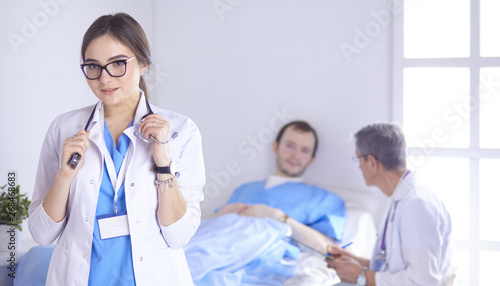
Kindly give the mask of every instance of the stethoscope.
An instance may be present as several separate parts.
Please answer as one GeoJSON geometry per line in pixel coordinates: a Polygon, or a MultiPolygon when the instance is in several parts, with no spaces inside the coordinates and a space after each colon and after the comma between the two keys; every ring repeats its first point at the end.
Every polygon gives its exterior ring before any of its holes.
{"type": "MultiPolygon", "coordinates": [[[[377,271],[380,271],[382,267],[386,260],[386,235],[389,219],[390,215],[391,217],[391,212],[389,212],[387,216],[384,228],[384,230],[380,247],[379,251],[376,256],[377,264],[377,271]]],[[[392,216],[394,219],[394,214],[396,210],[398,202],[396,201],[392,212],[392,216]]]]}
{"type": "MultiPolygon", "coordinates": [[[[391,222],[394,218],[395,212],[397,207],[398,201],[394,201],[394,207],[391,207],[387,216],[384,228],[381,244],[378,252],[375,258],[377,262],[377,271],[380,271],[382,267],[386,260],[386,235],[389,219],[392,215],[391,222]],[[392,213],[391,211],[392,208],[392,213]]],[[[398,184],[411,172],[410,170],[407,170],[403,176],[398,184]]]]}
{"type": "MultiPolygon", "coordinates": [[[[154,136],[154,134],[150,134],[150,138],[148,139],[147,139],[144,134],[137,131],[136,132],[135,130],[134,135],[139,138],[145,142],[150,143],[154,141],[160,144],[166,144],[171,140],[177,137],[178,133],[174,132],[169,139],[165,142],[161,142],[157,140],[154,136]]],[[[74,170],[78,165],[81,159],[81,155],[78,153],[74,153],[67,164],[74,170]]],[[[87,131],[89,126],[93,119],[98,103],[94,106],[94,107],[86,124],[84,130],[87,131]]],[[[145,99],[145,101],[148,111],[148,113],[144,115],[141,119],[141,123],[148,116],[154,114],[147,99],[145,99]]]]}

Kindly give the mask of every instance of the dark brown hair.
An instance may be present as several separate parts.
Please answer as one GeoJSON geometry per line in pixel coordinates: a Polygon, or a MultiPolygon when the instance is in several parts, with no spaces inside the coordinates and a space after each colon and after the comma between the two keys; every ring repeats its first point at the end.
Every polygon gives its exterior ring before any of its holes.
{"type": "Polygon", "coordinates": [[[283,126],[278,133],[277,137],[275,141],[279,143],[285,131],[288,127],[290,127],[294,130],[299,130],[305,132],[312,132],[314,136],[315,140],[315,143],[312,155],[314,158],[318,147],[318,137],[315,130],[306,122],[304,121],[293,121],[283,126]]]}
{"type": "MultiPolygon", "coordinates": [[[[85,54],[87,47],[91,41],[101,36],[108,34],[112,36],[130,49],[135,55],[139,63],[144,64],[148,67],[152,64],[150,50],[150,46],[145,33],[139,23],[129,15],[125,13],[117,13],[113,15],[103,15],[93,22],[84,35],[81,48],[81,55],[82,61],[85,61],[85,54]]],[[[142,75],[141,74],[139,88],[143,90],[147,99],[148,97],[147,85],[142,75]]]]}

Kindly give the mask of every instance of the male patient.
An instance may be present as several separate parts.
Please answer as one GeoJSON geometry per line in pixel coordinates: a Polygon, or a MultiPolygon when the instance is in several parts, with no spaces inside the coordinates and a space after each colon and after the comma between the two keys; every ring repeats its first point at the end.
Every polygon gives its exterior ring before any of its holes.
{"type": "Polygon", "coordinates": [[[345,207],[342,199],[329,191],[304,183],[302,176],[309,165],[314,161],[318,144],[318,139],[315,130],[307,123],[303,121],[295,121],[287,124],[280,130],[273,145],[273,150],[276,155],[276,172],[264,181],[251,182],[243,185],[236,189],[225,206],[214,215],[218,216],[229,213],[237,213],[241,215],[273,219],[289,224],[292,230],[292,238],[301,242],[321,252],[326,253],[327,245],[333,241],[340,241],[342,237],[345,218],[345,207]]]}

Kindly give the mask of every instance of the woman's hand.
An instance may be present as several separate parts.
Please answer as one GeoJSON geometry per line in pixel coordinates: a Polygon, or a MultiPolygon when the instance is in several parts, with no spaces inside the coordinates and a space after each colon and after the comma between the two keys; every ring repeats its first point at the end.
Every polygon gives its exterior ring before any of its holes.
{"type": "MultiPolygon", "coordinates": [[[[141,123],[140,128],[140,132],[144,134],[148,139],[152,135],[160,142],[165,142],[170,139],[171,133],[170,123],[162,118],[159,114],[151,114],[146,117],[141,123]]],[[[171,159],[169,151],[169,144],[160,144],[156,142],[152,142],[152,149],[153,155],[156,165],[162,167],[167,166],[171,163],[171,159]]]]}
{"type": "Polygon", "coordinates": [[[89,132],[82,129],[75,135],[66,139],[63,146],[63,151],[61,161],[61,166],[59,172],[61,176],[67,177],[71,177],[71,180],[76,175],[81,168],[83,164],[87,148],[90,146],[89,136],[89,132]],[[77,153],[81,155],[80,161],[74,170],[68,163],[74,153],[77,153]]]}
{"type": "Polygon", "coordinates": [[[87,148],[90,146],[89,136],[89,132],[82,129],[75,135],[67,138],[64,143],[61,159],[61,166],[42,204],[45,211],[50,218],[55,222],[61,222],[66,216],[66,209],[71,183],[74,178],[83,165],[87,148]],[[70,159],[74,153],[79,153],[81,157],[79,162],[75,169],[68,164],[70,159]]]}

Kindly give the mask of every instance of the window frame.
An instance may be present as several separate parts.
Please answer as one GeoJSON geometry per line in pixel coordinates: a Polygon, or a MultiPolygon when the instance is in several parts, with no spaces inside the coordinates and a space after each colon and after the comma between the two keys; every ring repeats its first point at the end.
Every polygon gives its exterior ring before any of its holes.
{"type": "MultiPolygon", "coordinates": [[[[393,90],[392,113],[393,121],[403,124],[404,112],[403,107],[404,93],[403,95],[404,81],[403,73],[405,68],[422,67],[465,67],[470,69],[470,98],[471,104],[479,102],[480,69],[484,67],[500,67],[500,57],[480,57],[480,0],[470,0],[470,54],[468,58],[428,58],[408,59],[404,58],[404,5],[405,0],[393,0],[402,2],[403,13],[393,14],[393,79],[392,86],[393,90]]],[[[469,285],[479,285],[480,251],[500,251],[500,241],[480,241],[479,218],[479,176],[480,160],[489,158],[500,159],[500,149],[492,149],[480,148],[479,139],[480,119],[480,108],[477,104],[478,108],[471,109],[470,116],[470,148],[444,148],[436,147],[428,154],[422,154],[417,147],[408,147],[408,156],[440,157],[452,157],[468,158],[470,174],[469,197],[470,220],[469,225],[470,234],[469,239],[454,239],[454,249],[469,251],[469,285]]]]}

